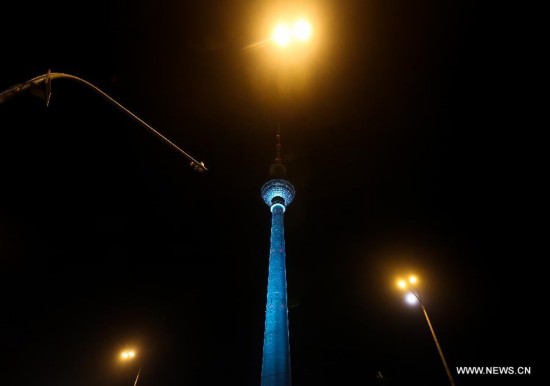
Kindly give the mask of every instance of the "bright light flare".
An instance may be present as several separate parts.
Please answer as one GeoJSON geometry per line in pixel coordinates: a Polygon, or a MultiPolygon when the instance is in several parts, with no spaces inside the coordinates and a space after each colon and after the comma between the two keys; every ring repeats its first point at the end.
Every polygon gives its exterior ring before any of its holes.
{"type": "Polygon", "coordinates": [[[120,357],[123,360],[129,360],[134,358],[136,354],[135,351],[131,350],[127,350],[129,351],[125,351],[121,352],[120,357]]]}
{"type": "Polygon", "coordinates": [[[408,286],[414,286],[418,281],[417,277],[413,275],[412,275],[406,280],[402,279],[398,279],[397,282],[397,286],[401,289],[406,289],[410,287],[408,286]]]}
{"type": "Polygon", "coordinates": [[[291,29],[285,24],[278,24],[274,29],[272,36],[272,40],[278,45],[283,47],[288,45],[290,43],[292,36],[291,29]]]}
{"type": "Polygon", "coordinates": [[[418,299],[416,295],[415,295],[411,292],[410,292],[405,295],[405,300],[408,304],[413,305],[417,304],[418,303],[418,299]]]}
{"type": "Polygon", "coordinates": [[[289,45],[294,41],[302,42],[306,42],[311,39],[313,32],[311,24],[305,19],[299,19],[291,25],[284,23],[276,25],[273,31],[272,35],[272,39],[278,46],[285,47],[289,45]]]}
{"type": "Polygon", "coordinates": [[[304,19],[299,19],[294,25],[293,34],[296,39],[303,42],[310,40],[310,39],[312,35],[312,29],[311,25],[308,21],[304,19]]]}

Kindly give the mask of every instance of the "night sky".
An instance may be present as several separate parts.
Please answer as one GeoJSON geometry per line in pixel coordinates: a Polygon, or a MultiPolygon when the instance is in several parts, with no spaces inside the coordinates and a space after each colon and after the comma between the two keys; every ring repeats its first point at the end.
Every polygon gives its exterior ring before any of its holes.
{"type": "Polygon", "coordinates": [[[443,385],[449,383],[421,308],[407,305],[395,285],[396,277],[417,273],[422,297],[457,385],[538,385],[546,367],[539,352],[545,349],[543,288],[547,253],[542,185],[547,176],[538,132],[545,130],[535,116],[542,102],[534,102],[536,85],[527,12],[501,3],[481,5],[473,1],[199,1],[102,1],[26,3],[3,8],[0,91],[52,70],[74,75],[91,82],[207,166],[208,172],[197,173],[183,156],[83,84],[67,79],[53,80],[50,106],[27,91],[0,104],[0,294],[0,385],[5,386],[131,386],[141,365],[140,386],[260,385],[271,214],[259,194],[275,156],[275,132],[280,126],[287,179],[295,185],[297,195],[285,214],[285,226],[292,377],[294,386],[378,385],[381,371],[385,385],[443,385]],[[295,8],[300,15],[310,15],[316,31],[311,45],[285,53],[269,44],[243,49],[268,37],[270,23],[295,8]],[[532,375],[457,375],[456,366],[530,366],[532,375]],[[139,353],[134,363],[120,364],[116,356],[124,347],[135,347],[139,353]]]}

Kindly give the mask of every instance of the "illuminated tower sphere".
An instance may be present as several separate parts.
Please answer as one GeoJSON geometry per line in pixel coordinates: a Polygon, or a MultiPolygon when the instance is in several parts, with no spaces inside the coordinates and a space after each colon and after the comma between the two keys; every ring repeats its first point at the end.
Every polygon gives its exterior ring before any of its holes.
{"type": "Polygon", "coordinates": [[[284,212],[295,196],[294,186],[283,178],[287,171],[280,158],[280,134],[277,133],[277,154],[275,163],[271,165],[270,174],[272,179],[265,183],[261,189],[261,195],[266,204],[270,207],[272,218],[268,278],[266,312],[263,352],[262,371],[262,386],[291,386],[288,316],[287,291],[285,253],[284,226],[284,212]]]}

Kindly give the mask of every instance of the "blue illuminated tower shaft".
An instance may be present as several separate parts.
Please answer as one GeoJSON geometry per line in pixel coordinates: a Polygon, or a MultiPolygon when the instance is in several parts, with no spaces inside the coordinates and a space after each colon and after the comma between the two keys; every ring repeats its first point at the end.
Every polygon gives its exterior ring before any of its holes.
{"type": "Polygon", "coordinates": [[[284,208],[278,205],[273,208],[271,234],[271,244],[269,262],[268,289],[267,297],[263,355],[262,376],[262,386],[290,386],[290,367],[289,344],[288,317],[285,251],[283,218],[284,214],[284,208]]]}
{"type": "Polygon", "coordinates": [[[272,218],[268,280],[262,370],[262,386],[291,386],[289,338],[287,294],[284,229],[284,214],[286,207],[292,200],[294,196],[294,187],[288,182],[281,179],[274,179],[266,183],[262,189],[262,195],[266,203],[271,206],[272,218]]]}

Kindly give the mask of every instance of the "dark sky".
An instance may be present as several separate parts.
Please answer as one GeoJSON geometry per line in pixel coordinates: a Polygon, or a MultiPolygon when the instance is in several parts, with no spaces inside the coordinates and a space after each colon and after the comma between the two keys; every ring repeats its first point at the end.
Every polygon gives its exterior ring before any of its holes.
{"type": "Polygon", "coordinates": [[[130,386],[141,364],[140,386],[259,385],[269,250],[270,212],[259,196],[274,157],[275,128],[281,127],[284,161],[297,194],[285,217],[292,376],[294,386],[376,385],[379,370],[389,385],[443,385],[448,381],[421,309],[406,305],[394,285],[396,277],[413,271],[421,278],[421,293],[457,385],[487,384],[538,385],[546,367],[540,353],[545,339],[542,264],[547,257],[541,183],[547,175],[536,131],[543,130],[535,115],[541,103],[534,102],[537,81],[532,64],[529,12],[508,5],[458,1],[318,1],[314,2],[236,1],[115,1],[3,5],[0,91],[50,70],[79,76],[103,90],[207,166],[207,173],[195,173],[184,157],[81,83],[65,79],[54,80],[50,107],[28,92],[0,104],[0,286],[2,297],[0,316],[0,383],[4,386],[130,386]],[[314,17],[315,32],[313,44],[286,57],[269,45],[247,51],[242,48],[263,39],[272,13],[289,4],[314,17]],[[530,366],[533,375],[456,375],[455,366],[530,366]],[[134,365],[122,366],[115,360],[120,348],[136,346],[140,356],[134,365]]]}

